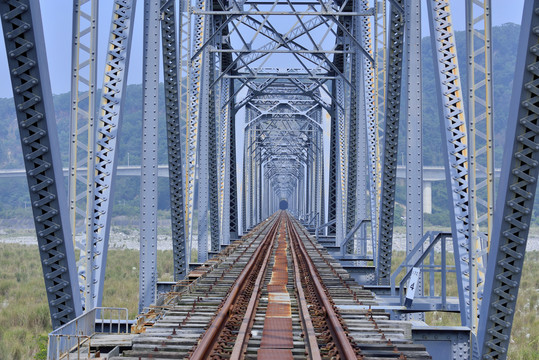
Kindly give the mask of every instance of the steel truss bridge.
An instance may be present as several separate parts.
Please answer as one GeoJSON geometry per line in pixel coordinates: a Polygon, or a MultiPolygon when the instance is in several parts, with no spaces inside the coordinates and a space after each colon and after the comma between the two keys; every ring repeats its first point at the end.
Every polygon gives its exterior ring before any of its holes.
{"type": "MultiPolygon", "coordinates": [[[[460,312],[462,325],[470,330],[472,358],[506,359],[538,177],[538,52],[539,1],[525,0],[504,156],[499,184],[495,190],[493,161],[491,11],[490,0],[466,0],[466,37],[466,69],[459,69],[452,18],[449,0],[416,0],[225,0],[205,1],[144,0],[143,115],[140,234],[140,311],[156,302],[157,180],[157,129],[159,70],[164,73],[174,275],[176,282],[187,278],[193,249],[197,249],[196,263],[203,263],[284,206],[365,286],[379,291],[380,302],[397,317],[421,319],[423,311],[438,310],[460,312]],[[421,5],[426,6],[431,35],[451,224],[451,233],[424,232],[422,194],[421,37],[421,5]],[[397,170],[397,147],[403,140],[406,145],[406,228],[407,258],[396,270],[391,267],[397,170]],[[436,268],[446,280],[448,257],[454,257],[453,273],[458,284],[458,298],[449,298],[446,293],[434,294],[434,277],[426,274],[436,268]],[[404,290],[414,267],[421,270],[413,303],[404,303],[404,290]],[[442,250],[442,264],[427,259],[437,245],[442,250]],[[398,138],[400,121],[406,121],[406,139],[398,138]],[[467,84],[461,82],[460,71],[467,71],[467,84]],[[398,271],[405,273],[404,281],[396,282],[398,271]]],[[[98,0],[73,0],[72,107],[68,190],[64,186],[39,2],[35,0],[0,0],[0,12],[35,225],[53,328],[60,328],[82,314],[101,307],[117,164],[117,141],[121,134],[122,113],[133,33],[136,0],[114,0],[106,54],[97,54],[98,0]],[[97,56],[107,57],[104,75],[96,71],[97,56]],[[98,74],[104,78],[101,94],[96,87],[98,74]],[[82,241],[74,239],[80,231],[86,235],[82,241]]]]}

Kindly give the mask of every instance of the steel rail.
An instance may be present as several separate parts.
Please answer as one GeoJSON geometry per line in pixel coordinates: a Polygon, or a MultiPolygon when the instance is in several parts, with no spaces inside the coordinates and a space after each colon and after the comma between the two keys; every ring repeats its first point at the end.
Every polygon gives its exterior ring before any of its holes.
{"type": "MultiPolygon", "coordinates": [[[[260,293],[263,287],[263,283],[267,272],[269,262],[275,242],[277,233],[272,234],[272,230],[267,234],[271,239],[271,244],[266,248],[267,250],[260,270],[256,279],[252,293],[241,325],[237,335],[230,359],[232,360],[241,359],[248,342],[253,322],[256,315],[257,305],[260,298],[260,293]]],[[[281,217],[280,215],[275,224],[277,225],[274,229],[278,228],[282,221],[281,217]]]]}
{"type": "MultiPolygon", "coordinates": [[[[181,299],[182,295],[178,288],[189,288],[188,293],[191,293],[191,287],[197,283],[200,277],[198,279],[192,280],[185,279],[177,281],[173,287],[173,291],[164,299],[163,303],[160,307],[150,306],[150,311],[144,315],[150,316],[153,318],[160,315],[170,306],[172,302],[181,299]]],[[[241,254],[239,255],[238,260],[244,256],[245,254],[253,245],[261,235],[271,224],[271,217],[259,224],[253,229],[254,231],[259,230],[259,234],[253,237],[241,254]]],[[[143,325],[149,321],[145,320],[139,323],[137,320],[137,327],[143,328],[147,325],[143,325]]],[[[247,243],[247,239],[252,237],[245,237],[245,240],[241,241],[247,243]]],[[[137,333],[142,333],[146,329],[136,332],[137,333]]],[[[216,259],[220,264],[219,257],[212,259],[216,259]]],[[[234,264],[229,265],[229,270],[234,264]]],[[[205,274],[201,277],[207,276],[205,274]]],[[[140,315],[138,319],[141,319],[140,315]]]]}
{"type": "Polygon", "coordinates": [[[332,305],[319,278],[318,273],[311,258],[308,253],[306,248],[301,239],[289,216],[287,216],[287,220],[290,231],[290,241],[296,241],[301,254],[307,265],[313,283],[317,298],[325,311],[326,321],[336,346],[342,359],[357,359],[358,357],[344,330],[332,305]]]}
{"type": "Polygon", "coordinates": [[[308,355],[310,360],[317,360],[321,359],[320,349],[318,344],[314,327],[309,312],[309,308],[301,281],[301,277],[299,267],[299,259],[294,247],[289,241],[294,267],[294,279],[298,303],[299,301],[299,306],[301,322],[306,340],[306,344],[308,348],[308,355]]]}
{"type": "Polygon", "coordinates": [[[227,321],[231,314],[235,303],[250,275],[255,265],[264,254],[264,250],[268,249],[268,244],[273,242],[280,221],[278,216],[265,238],[253,255],[239,276],[226,299],[207,331],[199,342],[190,359],[207,359],[214,347],[227,321]]]}

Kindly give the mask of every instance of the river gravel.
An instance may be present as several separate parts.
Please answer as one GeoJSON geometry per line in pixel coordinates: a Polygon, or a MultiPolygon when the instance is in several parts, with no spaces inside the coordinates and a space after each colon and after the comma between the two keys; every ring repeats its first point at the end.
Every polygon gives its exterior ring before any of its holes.
{"type": "MultiPolygon", "coordinates": [[[[139,249],[139,234],[137,230],[130,230],[128,235],[121,231],[111,231],[111,235],[110,239],[109,248],[118,249],[139,249]]],[[[28,245],[29,246],[38,244],[35,236],[26,235],[8,234],[4,231],[0,229],[0,243],[28,245]]],[[[157,246],[158,250],[172,250],[171,236],[169,235],[158,235],[157,246]]],[[[403,251],[406,249],[405,234],[395,233],[394,238],[393,249],[396,251],[403,251]]],[[[539,235],[533,234],[529,239],[527,245],[527,251],[539,251],[539,235]]],[[[81,240],[82,236],[77,239],[77,240],[81,240]]],[[[449,246],[448,251],[452,250],[449,246]]]]}

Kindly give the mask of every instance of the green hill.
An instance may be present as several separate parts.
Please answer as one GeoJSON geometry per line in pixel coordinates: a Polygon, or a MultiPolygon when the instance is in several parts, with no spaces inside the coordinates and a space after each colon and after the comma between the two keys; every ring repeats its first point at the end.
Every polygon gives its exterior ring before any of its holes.
{"type": "MultiPolygon", "coordinates": [[[[519,31],[519,25],[509,23],[494,27],[492,31],[493,45],[493,84],[496,167],[500,166],[505,136],[504,132],[508,116],[519,31]]],[[[424,165],[443,165],[442,139],[440,131],[430,38],[423,38],[422,43],[423,83],[423,119],[424,165]]],[[[129,85],[125,98],[124,118],[122,123],[118,154],[119,165],[140,164],[142,103],[142,85],[129,85]]],[[[0,169],[19,168],[23,166],[14,108],[12,99],[0,98],[0,169]]],[[[13,180],[0,179],[0,218],[12,218],[18,216],[29,203],[25,179],[13,180]]],[[[119,178],[116,189],[114,213],[118,215],[138,215],[139,199],[139,180],[134,178],[119,178]]],[[[70,97],[68,93],[53,96],[59,132],[60,147],[64,166],[68,164],[70,97]]],[[[449,214],[447,208],[447,196],[444,183],[438,182],[433,185],[434,214],[426,216],[428,224],[449,226],[449,214]]],[[[163,96],[160,96],[159,137],[159,163],[167,163],[166,136],[163,96]]],[[[463,87],[466,83],[466,71],[465,32],[456,32],[458,54],[463,87]]],[[[159,209],[168,209],[168,181],[160,178],[159,209]]],[[[399,155],[399,159],[405,160],[405,121],[401,121],[399,155]]],[[[405,201],[405,189],[401,185],[396,200],[404,205],[405,201]]],[[[163,94],[162,85],[159,92],[163,94]]]]}

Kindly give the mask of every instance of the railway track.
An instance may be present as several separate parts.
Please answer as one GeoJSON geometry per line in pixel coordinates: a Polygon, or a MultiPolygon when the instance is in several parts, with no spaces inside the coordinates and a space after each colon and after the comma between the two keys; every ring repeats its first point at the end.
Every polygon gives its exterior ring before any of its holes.
{"type": "Polygon", "coordinates": [[[431,359],[424,347],[411,341],[411,325],[406,322],[389,320],[389,315],[382,311],[373,311],[364,305],[376,305],[373,294],[355,283],[341,266],[305,230],[298,222],[285,212],[279,212],[259,225],[232,248],[214,260],[212,264],[196,274],[198,278],[183,284],[162,298],[161,304],[142,317],[136,329],[141,333],[133,339],[132,348],[117,359],[280,359],[431,359]]]}

